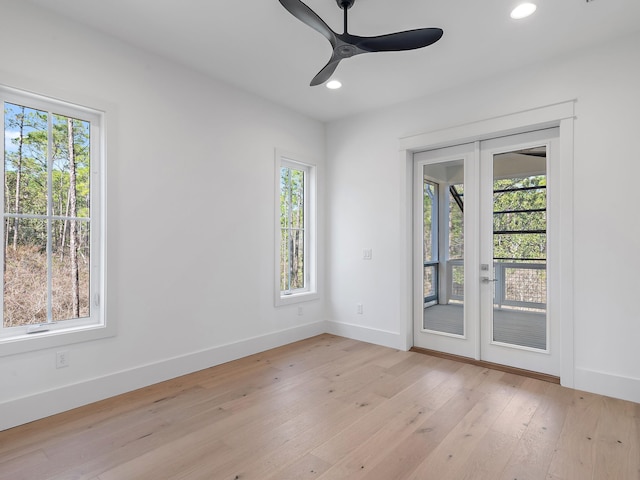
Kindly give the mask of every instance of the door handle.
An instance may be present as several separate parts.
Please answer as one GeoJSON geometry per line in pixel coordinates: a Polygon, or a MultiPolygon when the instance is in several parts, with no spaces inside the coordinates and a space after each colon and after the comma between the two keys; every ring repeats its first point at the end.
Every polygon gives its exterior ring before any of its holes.
{"type": "Polygon", "coordinates": [[[488,277],[481,277],[481,281],[484,283],[497,282],[498,280],[496,279],[492,279],[488,277]]]}

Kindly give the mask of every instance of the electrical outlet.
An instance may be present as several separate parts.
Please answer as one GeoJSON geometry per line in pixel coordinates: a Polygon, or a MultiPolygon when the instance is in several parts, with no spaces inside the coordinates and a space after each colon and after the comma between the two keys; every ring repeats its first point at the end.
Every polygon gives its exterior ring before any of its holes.
{"type": "Polygon", "coordinates": [[[356,313],[362,315],[363,313],[363,304],[357,304],[356,307],[356,313]]]}
{"type": "Polygon", "coordinates": [[[56,352],[56,367],[57,369],[64,368],[69,366],[69,356],[68,351],[58,351],[60,352],[56,352]]]}
{"type": "Polygon", "coordinates": [[[302,316],[304,314],[303,309],[303,307],[302,306],[298,306],[298,311],[297,309],[298,315],[298,316],[302,316]]]}
{"type": "Polygon", "coordinates": [[[372,258],[372,249],[368,248],[369,249],[363,249],[363,259],[366,260],[371,260],[372,258]]]}

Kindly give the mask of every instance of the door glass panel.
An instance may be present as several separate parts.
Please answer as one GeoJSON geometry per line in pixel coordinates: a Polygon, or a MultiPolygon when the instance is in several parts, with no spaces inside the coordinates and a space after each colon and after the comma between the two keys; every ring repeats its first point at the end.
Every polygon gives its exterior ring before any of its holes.
{"type": "Polygon", "coordinates": [[[423,329],[431,331],[455,335],[464,335],[464,225],[463,221],[464,199],[464,167],[463,160],[447,162],[424,166],[423,234],[424,286],[425,295],[424,304],[423,329]]]}
{"type": "Polygon", "coordinates": [[[438,256],[439,247],[438,243],[438,184],[428,180],[425,178],[423,182],[423,282],[424,304],[437,302],[438,256]]]}
{"type": "Polygon", "coordinates": [[[547,327],[546,304],[547,289],[546,272],[547,242],[546,147],[534,148],[493,155],[493,273],[494,287],[492,340],[496,342],[544,350],[547,348],[547,327]]]}

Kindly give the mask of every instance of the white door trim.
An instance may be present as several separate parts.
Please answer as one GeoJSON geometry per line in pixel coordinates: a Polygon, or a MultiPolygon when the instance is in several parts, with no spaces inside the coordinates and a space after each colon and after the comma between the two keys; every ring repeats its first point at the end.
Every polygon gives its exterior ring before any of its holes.
{"type": "Polygon", "coordinates": [[[413,345],[413,161],[413,152],[450,146],[552,127],[560,127],[560,164],[558,181],[561,186],[561,193],[558,199],[561,221],[559,261],[562,279],[559,296],[559,309],[562,313],[561,337],[562,347],[561,372],[561,384],[573,388],[575,376],[574,353],[573,261],[573,149],[575,100],[564,102],[431,132],[399,138],[400,182],[400,256],[399,283],[403,296],[400,300],[401,337],[407,350],[413,345]]]}

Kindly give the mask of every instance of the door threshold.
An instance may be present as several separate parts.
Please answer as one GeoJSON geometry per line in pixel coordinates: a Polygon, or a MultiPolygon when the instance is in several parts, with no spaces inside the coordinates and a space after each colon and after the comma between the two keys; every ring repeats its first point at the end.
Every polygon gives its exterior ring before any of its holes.
{"type": "Polygon", "coordinates": [[[560,377],[542,373],[494,363],[480,360],[476,360],[471,358],[437,351],[413,346],[410,351],[418,353],[446,359],[474,365],[495,370],[536,379],[560,385],[560,377]]]}

